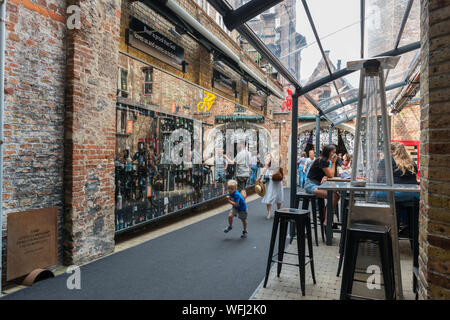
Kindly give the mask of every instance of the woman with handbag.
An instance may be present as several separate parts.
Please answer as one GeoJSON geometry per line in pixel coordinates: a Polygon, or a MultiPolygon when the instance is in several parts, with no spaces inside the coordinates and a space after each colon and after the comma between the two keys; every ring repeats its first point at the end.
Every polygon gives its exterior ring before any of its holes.
{"type": "Polygon", "coordinates": [[[284,199],[284,195],[282,182],[284,176],[283,171],[281,167],[277,168],[274,170],[271,169],[271,156],[269,152],[266,157],[266,162],[264,167],[258,180],[261,180],[262,177],[264,177],[263,183],[268,182],[267,190],[265,195],[262,200],[262,203],[267,205],[267,214],[266,218],[269,219],[271,218],[271,211],[272,205],[276,203],[279,210],[284,199]]]}

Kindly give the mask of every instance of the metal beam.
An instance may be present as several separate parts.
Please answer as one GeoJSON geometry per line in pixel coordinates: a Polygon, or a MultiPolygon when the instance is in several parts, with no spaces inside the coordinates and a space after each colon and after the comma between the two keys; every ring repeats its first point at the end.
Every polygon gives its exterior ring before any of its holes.
{"type": "Polygon", "coordinates": [[[316,132],[315,151],[316,158],[318,158],[320,155],[320,149],[319,151],[320,145],[320,116],[318,115],[316,115],[316,132]]]}
{"type": "MultiPolygon", "coordinates": [[[[338,104],[333,106],[329,108],[323,112],[324,114],[325,115],[340,108],[344,106],[358,101],[358,97],[357,97],[345,101],[343,104],[338,104]]],[[[402,87],[408,84],[408,82],[406,81],[401,81],[403,82],[399,82],[386,87],[386,91],[389,91],[397,88],[402,87]]]]}
{"type": "Polygon", "coordinates": [[[364,56],[364,41],[365,23],[365,0],[361,0],[360,3],[360,7],[361,13],[360,11],[361,19],[361,60],[364,56]]]}
{"type": "MultiPolygon", "coordinates": [[[[325,54],[319,37],[313,20],[307,4],[306,0],[302,0],[303,5],[315,37],[323,58],[325,62],[327,68],[330,75],[332,75],[332,72],[327,58],[325,54]]],[[[333,84],[341,102],[342,104],[342,100],[339,91],[335,82],[333,80],[333,84]]]]}
{"type": "MultiPolygon", "coordinates": [[[[352,73],[357,70],[348,70],[346,67],[328,76],[322,78],[310,84],[305,86],[299,91],[299,95],[303,95],[329,82],[337,79],[352,73]]],[[[420,48],[420,41],[415,42],[399,48],[388,51],[380,54],[374,57],[389,56],[395,56],[403,54],[420,48]]]]}
{"type": "MultiPolygon", "coordinates": [[[[396,40],[394,47],[394,49],[397,49],[401,39],[404,29],[410,13],[414,0],[409,0],[409,1],[405,10],[400,27],[397,35],[396,40]]],[[[385,82],[386,82],[391,69],[389,69],[386,71],[385,78],[385,82]]]]}
{"type": "Polygon", "coordinates": [[[297,158],[298,148],[297,141],[298,129],[298,125],[293,125],[297,123],[298,113],[298,100],[299,96],[297,94],[297,88],[292,96],[293,102],[291,113],[292,124],[291,141],[291,160],[290,173],[291,171],[290,178],[290,208],[295,208],[295,200],[297,189],[297,158]]]}
{"type": "Polygon", "coordinates": [[[264,12],[284,0],[253,0],[248,2],[236,9],[229,12],[223,16],[223,20],[227,28],[231,31],[250,20],[259,14],[264,12]]]}

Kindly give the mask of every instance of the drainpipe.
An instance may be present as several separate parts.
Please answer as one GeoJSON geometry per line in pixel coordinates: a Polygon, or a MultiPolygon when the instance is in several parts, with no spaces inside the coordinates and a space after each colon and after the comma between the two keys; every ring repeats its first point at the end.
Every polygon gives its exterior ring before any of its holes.
{"type": "Polygon", "coordinates": [[[195,18],[190,15],[180,6],[176,2],[172,0],[166,0],[164,4],[191,26],[195,29],[207,39],[216,46],[230,58],[239,65],[239,67],[243,70],[262,85],[267,88],[276,96],[281,99],[284,99],[283,95],[280,91],[269,84],[267,78],[264,80],[239,59],[241,58],[231,50],[225,45],[216,37],[200,23],[195,18]]]}
{"type": "Polygon", "coordinates": [[[4,100],[4,73],[5,51],[5,30],[6,8],[6,0],[1,0],[0,15],[0,298],[2,295],[2,265],[3,261],[2,257],[3,237],[2,239],[3,233],[3,205],[2,201],[3,189],[3,140],[4,139],[3,132],[4,100]]]}

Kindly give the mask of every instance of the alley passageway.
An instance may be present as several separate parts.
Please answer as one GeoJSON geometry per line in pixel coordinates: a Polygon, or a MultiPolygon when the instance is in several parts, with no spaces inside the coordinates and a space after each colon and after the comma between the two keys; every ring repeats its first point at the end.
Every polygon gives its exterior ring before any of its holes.
{"type": "MultiPolygon", "coordinates": [[[[51,279],[36,283],[31,287],[7,295],[3,299],[185,299],[220,300],[249,299],[264,278],[269,242],[273,220],[266,220],[266,207],[260,203],[262,199],[258,198],[248,203],[248,239],[239,238],[243,227],[239,219],[234,220],[233,229],[227,235],[223,231],[226,225],[228,210],[180,229],[85,265],[81,267],[81,290],[68,290],[66,283],[71,274],[63,274],[51,279]]],[[[285,189],[285,207],[288,203],[289,189],[285,189]]]]}

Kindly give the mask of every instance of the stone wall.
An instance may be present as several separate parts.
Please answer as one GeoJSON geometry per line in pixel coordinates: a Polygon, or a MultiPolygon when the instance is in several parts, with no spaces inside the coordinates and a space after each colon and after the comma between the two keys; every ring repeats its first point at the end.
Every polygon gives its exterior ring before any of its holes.
{"type": "Polygon", "coordinates": [[[450,158],[450,61],[450,3],[446,1],[437,1],[421,0],[421,34],[422,62],[420,83],[421,99],[421,134],[420,138],[422,154],[420,159],[421,165],[421,196],[419,226],[419,242],[420,246],[419,257],[419,299],[450,299],[450,208],[450,170],[448,166],[450,158]]]}
{"type": "Polygon", "coordinates": [[[3,254],[4,270],[6,270],[6,251],[7,217],[9,213],[56,206],[60,207],[59,216],[59,261],[62,260],[61,237],[63,198],[63,170],[64,154],[63,149],[64,93],[64,86],[66,62],[65,38],[66,32],[65,20],[66,0],[49,0],[37,3],[27,0],[8,0],[6,8],[5,90],[4,124],[3,219],[3,254]]]}
{"type": "Polygon", "coordinates": [[[64,263],[69,264],[81,264],[109,253],[114,250],[114,158],[116,134],[115,120],[119,38],[120,30],[120,0],[74,0],[70,3],[79,5],[82,13],[81,30],[69,30],[67,40],[67,72],[65,134],[66,165],[64,174],[65,190],[65,212],[64,263]]]}

